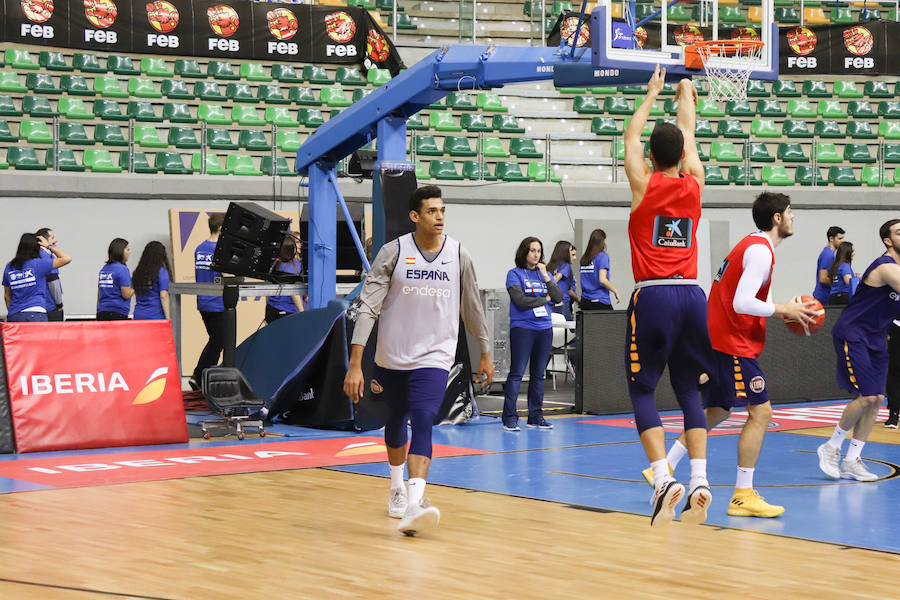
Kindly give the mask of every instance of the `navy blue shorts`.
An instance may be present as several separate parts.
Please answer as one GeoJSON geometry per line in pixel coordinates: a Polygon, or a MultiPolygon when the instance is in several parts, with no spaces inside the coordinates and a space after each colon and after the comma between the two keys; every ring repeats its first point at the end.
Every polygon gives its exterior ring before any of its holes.
{"type": "Polygon", "coordinates": [[[875,351],[862,342],[845,341],[835,337],[833,338],[837,361],[836,368],[838,385],[842,388],[862,396],[876,396],[885,394],[886,381],[889,363],[889,353],[887,349],[875,351]]]}
{"type": "Polygon", "coordinates": [[[657,285],[636,289],[632,294],[627,314],[628,318],[625,346],[626,372],[629,378],[629,385],[640,384],[649,390],[655,390],[664,369],[668,364],[671,376],[685,377],[697,382],[702,373],[710,373],[714,364],[707,322],[707,299],[702,289],[696,285],[657,285]]]}
{"type": "Polygon", "coordinates": [[[759,405],[769,401],[765,376],[756,359],[736,356],[714,350],[715,368],[710,374],[710,382],[702,388],[704,406],[708,408],[717,407],[729,411],[736,406],[759,405]]]}
{"type": "Polygon", "coordinates": [[[407,410],[422,410],[437,413],[442,403],[446,388],[449,374],[447,370],[435,368],[424,368],[407,371],[393,370],[384,368],[376,364],[370,384],[371,398],[376,401],[387,401],[391,406],[407,410]]]}

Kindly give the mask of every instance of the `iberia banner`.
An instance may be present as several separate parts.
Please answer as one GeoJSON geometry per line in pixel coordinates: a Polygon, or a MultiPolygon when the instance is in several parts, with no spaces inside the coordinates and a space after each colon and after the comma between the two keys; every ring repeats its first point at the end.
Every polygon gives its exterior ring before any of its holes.
{"type": "Polygon", "coordinates": [[[26,452],[188,442],[188,437],[171,326],[167,321],[65,322],[57,323],[3,323],[1,331],[6,364],[10,404],[17,451],[26,452]]]}

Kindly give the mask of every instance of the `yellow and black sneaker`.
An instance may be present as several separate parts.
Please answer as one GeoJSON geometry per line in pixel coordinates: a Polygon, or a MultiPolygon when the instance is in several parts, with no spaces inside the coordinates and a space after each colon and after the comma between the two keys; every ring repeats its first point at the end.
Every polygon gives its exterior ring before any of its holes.
{"type": "Polygon", "coordinates": [[[785,507],[768,504],[758,493],[755,489],[750,488],[748,489],[735,489],[735,492],[729,504],[728,513],[729,516],[739,516],[769,518],[776,517],[785,512],[785,507]]]}
{"type": "MultiPolygon", "coordinates": [[[[647,482],[651,487],[655,487],[654,476],[652,467],[648,467],[641,472],[643,476],[647,482]]],[[[670,475],[674,474],[674,468],[669,464],[669,471],[670,475]]]]}

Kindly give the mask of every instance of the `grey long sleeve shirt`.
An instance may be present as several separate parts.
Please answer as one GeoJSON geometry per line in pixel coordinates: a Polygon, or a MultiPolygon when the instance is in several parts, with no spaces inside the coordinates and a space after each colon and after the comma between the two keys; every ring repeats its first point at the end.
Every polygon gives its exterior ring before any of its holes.
{"type": "MultiPolygon", "coordinates": [[[[524,310],[538,307],[547,304],[546,298],[542,296],[538,297],[526,296],[521,286],[515,285],[507,288],[511,301],[519,308],[524,310]]],[[[563,293],[551,275],[550,281],[545,282],[552,304],[557,304],[561,302],[563,298],[563,293]]]]}

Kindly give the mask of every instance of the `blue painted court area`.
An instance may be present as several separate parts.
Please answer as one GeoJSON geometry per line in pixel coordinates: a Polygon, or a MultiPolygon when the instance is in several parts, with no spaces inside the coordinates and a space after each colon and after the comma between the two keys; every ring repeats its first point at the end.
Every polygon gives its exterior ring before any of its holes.
{"type": "MultiPolygon", "coordinates": [[[[497,419],[479,419],[486,424],[434,428],[434,443],[489,450],[494,454],[434,459],[428,481],[433,483],[649,516],[651,489],[639,473],[648,464],[635,430],[580,422],[599,418],[572,417],[552,420],[555,428],[550,431],[523,428],[519,433],[503,432],[497,419]]],[[[726,510],[734,488],[738,435],[709,437],[708,445],[708,473],[714,495],[707,524],[900,553],[900,540],[887,524],[893,522],[900,499],[900,445],[867,443],[862,454],[870,469],[882,478],[873,482],[834,481],[819,471],[815,450],[824,438],[784,432],[769,432],[755,474],[755,487],[770,503],[784,505],[787,512],[774,519],[729,517],[726,510]]],[[[385,463],[335,467],[350,472],[387,476],[385,463]]],[[[686,458],[679,466],[675,476],[685,484],[689,478],[689,464],[686,458]]]]}

